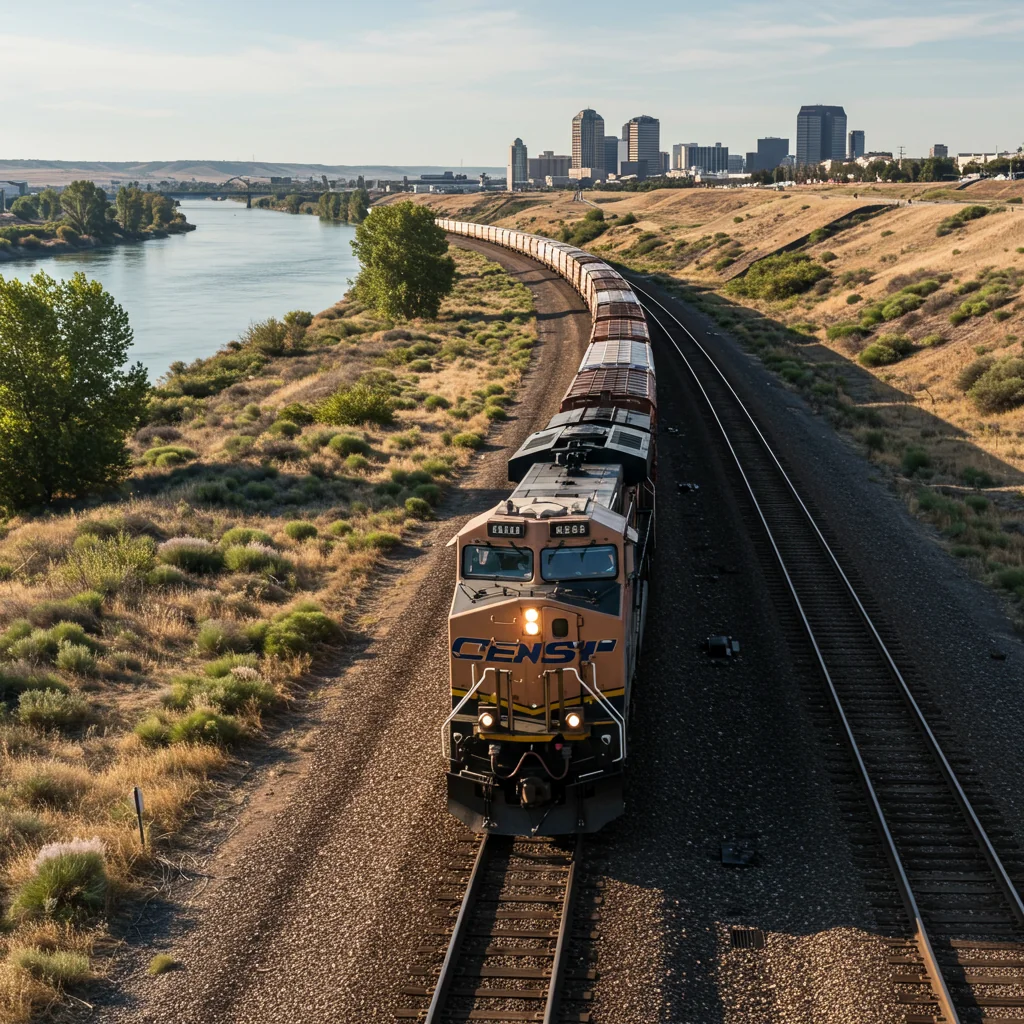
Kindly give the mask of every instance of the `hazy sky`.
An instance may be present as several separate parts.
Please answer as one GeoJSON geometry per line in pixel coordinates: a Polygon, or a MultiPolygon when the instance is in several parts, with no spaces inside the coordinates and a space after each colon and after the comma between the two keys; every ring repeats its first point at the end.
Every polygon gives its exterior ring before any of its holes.
{"type": "Polygon", "coordinates": [[[5,3],[0,32],[0,158],[95,159],[256,159],[355,164],[503,165],[507,144],[518,134],[531,151],[569,152],[570,119],[583,105],[596,108],[612,132],[631,116],[644,112],[661,118],[663,149],[679,141],[721,142],[737,152],[752,148],[757,135],[793,136],[800,103],[843,104],[851,127],[866,130],[868,148],[924,153],[936,141],[955,150],[1014,148],[1024,142],[1024,90],[1021,80],[1024,4],[1019,0],[818,0],[814,1],[677,0],[496,3],[466,0],[359,2],[195,0],[144,2],[50,0],[45,4],[5,3]]]}

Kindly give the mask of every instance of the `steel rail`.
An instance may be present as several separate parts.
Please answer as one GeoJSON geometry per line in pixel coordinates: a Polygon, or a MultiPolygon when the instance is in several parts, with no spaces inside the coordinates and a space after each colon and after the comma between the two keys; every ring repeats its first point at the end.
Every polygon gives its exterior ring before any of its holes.
{"type": "MultiPolygon", "coordinates": [[[[960,1024],[960,1018],[954,1006],[897,846],[891,832],[874,785],[815,634],[777,542],[731,439],[696,371],[671,333],[649,308],[647,312],[673,345],[700,390],[732,456],[772,548],[824,679],[847,745],[853,758],[885,849],[885,853],[895,876],[900,897],[915,933],[914,937],[941,1013],[949,1024],[960,1024]]],[[[736,401],[746,414],[810,521],[823,545],[828,547],[799,496],[744,405],[704,348],[667,308],[651,298],[691,338],[725,382],[736,401]]],[[[649,294],[635,288],[640,295],[649,294]]],[[[866,617],[866,612],[857,600],[862,612],[866,617]]]]}
{"type": "MultiPolygon", "coordinates": [[[[995,850],[971,803],[904,678],[833,551],[826,541],[813,517],[752,416],[716,362],[700,342],[671,311],[649,293],[634,286],[635,291],[663,310],[699,349],[715,372],[721,379],[755,432],[816,536],[824,553],[828,557],[887,665],[911,714],[985,857],[1017,923],[1024,926],[1024,901],[995,850]]],[[[665,332],[697,381],[697,376],[670,333],[665,332]]],[[[710,404],[710,399],[698,381],[698,385],[710,404]]],[[[725,430],[719,420],[723,435],[725,430]]]]}
{"type": "Polygon", "coordinates": [[[568,947],[570,942],[574,901],[578,885],[579,864],[582,858],[583,838],[578,834],[575,846],[572,861],[569,869],[562,906],[562,910],[543,1020],[543,1024],[557,1024],[566,967],[568,960],[568,947]]]}
{"type": "Polygon", "coordinates": [[[426,1024],[440,1024],[461,952],[469,927],[469,922],[481,888],[489,855],[490,835],[485,833],[482,838],[468,883],[445,955],[431,1000],[425,1016],[426,1024]]]}

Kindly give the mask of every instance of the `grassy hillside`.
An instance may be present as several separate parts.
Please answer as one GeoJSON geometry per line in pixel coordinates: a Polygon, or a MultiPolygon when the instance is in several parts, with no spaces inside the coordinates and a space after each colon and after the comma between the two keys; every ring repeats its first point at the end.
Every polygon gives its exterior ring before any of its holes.
{"type": "Polygon", "coordinates": [[[212,358],[174,367],[152,401],[148,423],[134,438],[136,468],[124,491],[85,507],[10,521],[0,530],[0,901],[9,928],[0,932],[0,1022],[27,1021],[67,989],[87,995],[93,946],[104,939],[104,919],[142,883],[159,886],[158,865],[174,850],[175,837],[237,751],[260,742],[300,742],[280,728],[311,681],[331,674],[338,655],[366,624],[368,587],[378,564],[419,543],[434,507],[513,400],[536,339],[531,293],[483,256],[454,249],[459,281],[437,319],[394,326],[348,299],[315,317],[295,315],[257,325],[212,358]],[[141,846],[129,798],[136,784],[144,789],[147,846],[141,846]]]}
{"type": "Polygon", "coordinates": [[[623,267],[652,274],[728,328],[794,388],[802,391],[873,460],[889,471],[911,505],[940,529],[951,551],[1012,598],[1014,613],[1024,622],[1024,304],[1024,182],[980,182],[964,190],[928,185],[799,187],[783,192],[747,189],[667,190],[633,194],[586,193],[604,217],[565,194],[508,197],[505,217],[495,197],[416,197],[448,213],[571,240],[623,267]]]}

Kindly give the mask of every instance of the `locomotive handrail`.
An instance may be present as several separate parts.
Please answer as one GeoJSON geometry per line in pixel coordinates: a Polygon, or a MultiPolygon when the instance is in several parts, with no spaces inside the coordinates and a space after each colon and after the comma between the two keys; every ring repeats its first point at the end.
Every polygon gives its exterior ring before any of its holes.
{"type": "Polygon", "coordinates": [[[478,681],[475,675],[475,665],[471,665],[471,674],[472,685],[459,703],[441,725],[442,747],[442,756],[450,760],[450,738],[447,731],[449,725],[484,682],[488,673],[497,671],[494,667],[486,668],[478,681]]]}
{"type": "Polygon", "coordinates": [[[590,695],[613,719],[618,729],[620,738],[620,755],[613,759],[614,763],[622,760],[626,757],[626,738],[625,721],[623,717],[604,695],[597,685],[597,667],[592,663],[594,689],[589,685],[578,670],[573,667],[569,667],[563,671],[574,673],[579,681],[582,689],[586,690],[590,695]]]}

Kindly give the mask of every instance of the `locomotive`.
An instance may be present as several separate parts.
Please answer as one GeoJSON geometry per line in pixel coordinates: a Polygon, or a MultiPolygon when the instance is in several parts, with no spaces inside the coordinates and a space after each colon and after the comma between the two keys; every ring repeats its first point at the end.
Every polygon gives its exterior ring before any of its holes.
{"type": "Polygon", "coordinates": [[[442,751],[447,763],[448,810],[475,831],[499,834],[553,836],[596,831],[623,813],[631,690],[643,634],[654,531],[657,404],[650,338],[644,312],[625,279],[604,262],[576,247],[514,230],[438,218],[437,224],[449,233],[484,240],[531,256],[560,274],[581,293],[593,316],[590,344],[556,414],[543,430],[533,433],[508,460],[508,477],[516,486],[506,500],[467,523],[449,543],[456,548],[457,579],[449,616],[451,712],[442,725],[442,751]]]}

